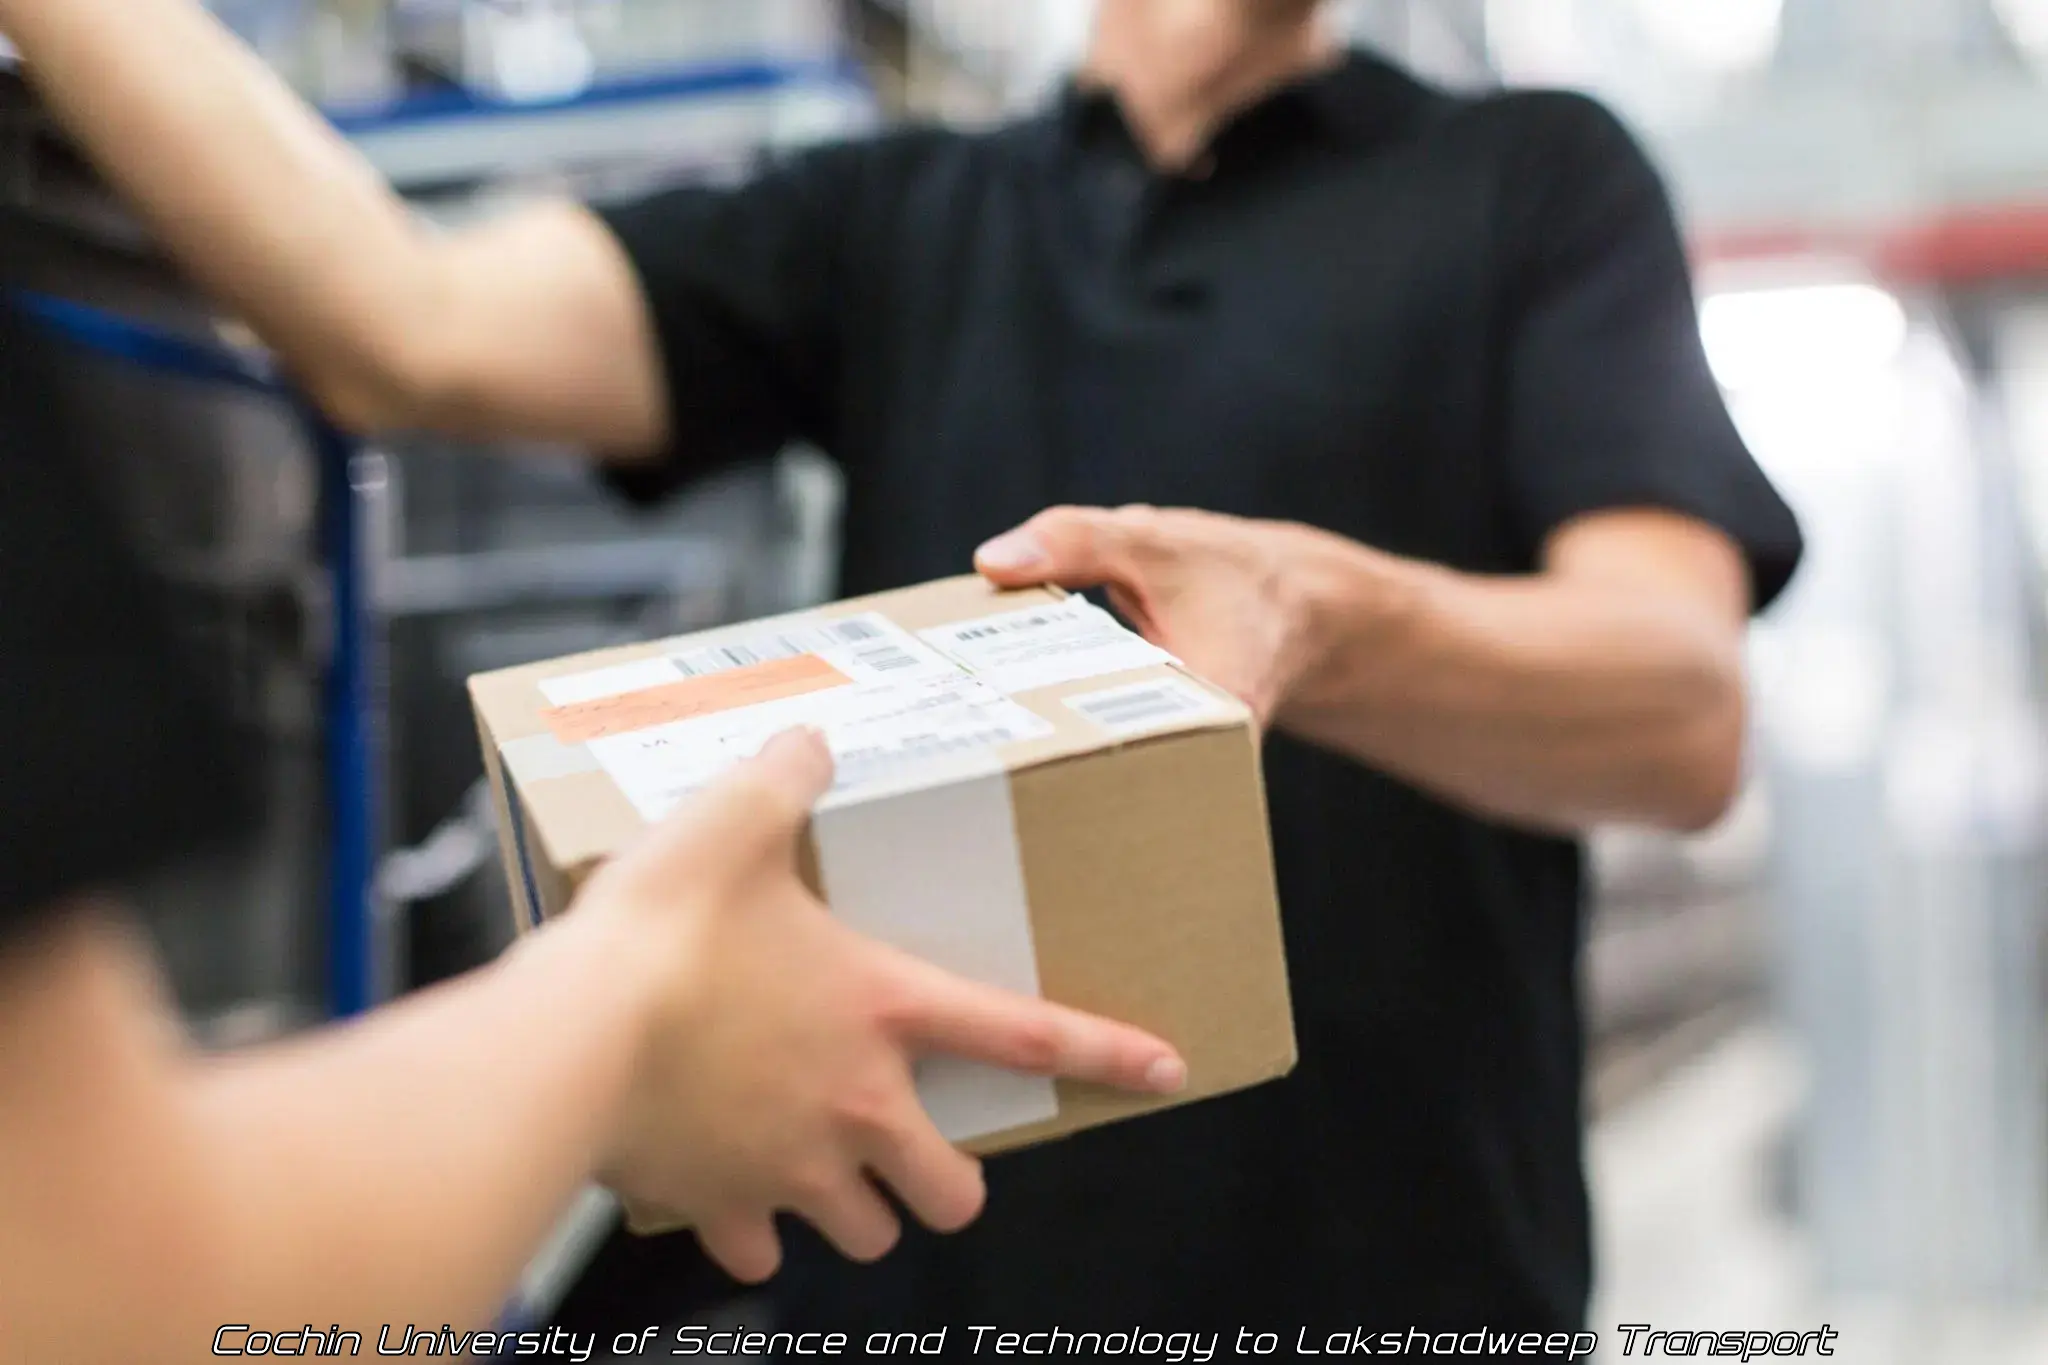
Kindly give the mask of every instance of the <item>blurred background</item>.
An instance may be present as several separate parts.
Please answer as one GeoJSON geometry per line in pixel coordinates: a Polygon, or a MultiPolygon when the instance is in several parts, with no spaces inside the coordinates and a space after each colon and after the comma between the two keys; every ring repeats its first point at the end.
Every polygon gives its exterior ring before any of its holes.
{"type": "MultiPolygon", "coordinates": [[[[1600,1288],[1593,1326],[1838,1328],[1841,1360],[1975,1365],[2048,1360],[2048,994],[2042,933],[2048,876],[2041,639],[2048,545],[2048,0],[1354,0],[1331,8],[1353,36],[1451,85],[1564,84],[1605,96],[1632,122],[1666,170],[1697,259],[1704,343],[1745,433],[1806,523],[1812,554],[1794,590],[1755,632],[1755,779],[1725,827],[1692,841],[1603,832],[1588,979],[1600,1288]]],[[[136,364],[115,345],[74,355],[75,383],[92,395],[107,472],[273,754],[271,832],[258,852],[150,891],[189,1015],[210,1038],[239,1041],[298,1028],[332,1006],[336,915],[360,915],[377,993],[408,989],[486,959],[512,932],[461,678],[478,670],[828,598],[836,489],[830,464],[803,449],[726,479],[654,518],[622,514],[567,460],[482,460],[428,441],[324,455],[275,398],[136,364]],[[333,736],[353,723],[374,760],[358,789],[376,860],[363,892],[336,903],[337,839],[333,736]],[[339,701],[323,679],[347,639],[369,687],[339,701]],[[337,498],[358,564],[342,578],[331,555],[337,498]]],[[[1039,102],[1087,37],[1088,0],[216,0],[220,14],[315,100],[424,214],[451,222],[542,190],[602,198],[681,179],[738,177],[772,151],[913,116],[977,123],[1039,102]]],[[[11,83],[0,82],[0,259],[12,284],[84,301],[202,348],[237,338],[177,281],[11,83]]],[[[529,1276],[526,1310],[541,1320],[633,1325],[719,1311],[727,1293],[685,1250],[623,1243],[596,1197],[529,1276]]]]}

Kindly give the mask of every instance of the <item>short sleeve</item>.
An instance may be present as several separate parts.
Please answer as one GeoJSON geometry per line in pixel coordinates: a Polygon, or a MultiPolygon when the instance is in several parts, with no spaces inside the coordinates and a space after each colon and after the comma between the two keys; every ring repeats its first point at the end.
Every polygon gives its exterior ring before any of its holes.
{"type": "Polygon", "coordinates": [[[658,500],[689,479],[728,464],[769,456],[797,438],[830,447],[837,361],[838,304],[849,245],[846,222],[858,193],[868,150],[859,144],[837,144],[796,154],[737,187],[688,186],[598,210],[632,264],[655,326],[670,409],[670,448],[658,462],[615,467],[608,475],[618,490],[637,502],[658,500]]]}
{"type": "Polygon", "coordinates": [[[48,339],[0,302],[0,780],[0,947],[71,895],[124,885],[247,834],[256,817],[256,768],[224,692],[212,689],[172,627],[162,586],[147,573],[72,446],[49,368],[48,339]]]}
{"type": "Polygon", "coordinates": [[[1795,518],[1749,452],[1734,424],[1704,355],[1688,263],[1667,191],[1643,151],[1615,117],[1590,99],[1541,92],[1508,98],[1516,147],[1504,194],[1502,248],[1507,257],[1506,474],[1519,529],[1533,548],[1557,527],[1583,514],[1622,507],[1655,507],[1696,517],[1728,533],[1747,557],[1759,611],[1777,597],[1796,570],[1803,544],[1795,518]]]}

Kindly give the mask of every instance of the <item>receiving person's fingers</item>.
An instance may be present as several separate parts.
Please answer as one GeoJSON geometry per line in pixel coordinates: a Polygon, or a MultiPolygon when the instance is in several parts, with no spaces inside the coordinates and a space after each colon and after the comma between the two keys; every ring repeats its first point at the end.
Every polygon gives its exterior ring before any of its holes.
{"type": "Polygon", "coordinates": [[[973,1222],[980,1215],[986,1199],[986,1187],[980,1162],[947,1142],[920,1108],[911,1115],[900,1129],[875,1143],[869,1162],[877,1177],[890,1188],[921,1223],[937,1232],[956,1232],[973,1222]]]}
{"type": "Polygon", "coordinates": [[[699,1222],[696,1233],[706,1253],[737,1281],[749,1284],[761,1284],[772,1278],[780,1268],[782,1254],[779,1238],[772,1219],[767,1213],[722,1213],[699,1222]]]}
{"type": "Polygon", "coordinates": [[[1152,1093],[1175,1094],[1187,1084],[1186,1064],[1169,1044],[1139,1029],[1032,998],[967,981],[907,955],[894,955],[895,986],[899,992],[891,1012],[903,1042],[919,1052],[952,1055],[1020,1072],[1061,1077],[1152,1093]]]}
{"type": "Polygon", "coordinates": [[[842,1255],[856,1262],[878,1261],[896,1246],[901,1234],[900,1223],[893,1211],[864,1177],[857,1175],[825,1183],[806,1191],[792,1211],[813,1225],[842,1255]]]}

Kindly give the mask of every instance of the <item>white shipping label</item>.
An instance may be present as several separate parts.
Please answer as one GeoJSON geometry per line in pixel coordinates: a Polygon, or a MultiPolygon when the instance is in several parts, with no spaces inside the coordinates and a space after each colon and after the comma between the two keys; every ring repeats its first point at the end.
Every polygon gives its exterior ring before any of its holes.
{"type": "Polygon", "coordinates": [[[1010,695],[1076,680],[1177,662],[1173,656],[1122,626],[1112,615],[1081,598],[1073,598],[922,631],[922,639],[998,690],[1010,695]]]}
{"type": "Polygon", "coordinates": [[[797,620],[777,628],[752,627],[698,639],[676,652],[595,671],[545,680],[539,686],[552,705],[564,706],[762,664],[815,654],[855,681],[887,681],[958,674],[959,665],[921,643],[885,617],[872,613],[832,621],[797,620]]]}
{"type": "Polygon", "coordinates": [[[1232,714],[1215,696],[1182,679],[1163,679],[1067,697],[1065,704],[1113,735],[1122,737],[1214,719],[1222,719],[1232,714]]]}
{"type": "Polygon", "coordinates": [[[1050,735],[1051,723],[954,668],[934,676],[912,674],[896,681],[840,686],[602,737],[588,742],[592,757],[611,776],[644,819],[656,821],[735,762],[753,755],[774,735],[800,724],[821,729],[838,762],[834,795],[840,797],[884,784],[914,784],[922,768],[953,756],[1050,735]]]}

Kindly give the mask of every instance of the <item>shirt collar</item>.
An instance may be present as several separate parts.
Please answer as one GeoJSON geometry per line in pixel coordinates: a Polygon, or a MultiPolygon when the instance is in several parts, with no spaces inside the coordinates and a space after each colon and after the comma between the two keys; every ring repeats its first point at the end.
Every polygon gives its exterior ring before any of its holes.
{"type": "MultiPolygon", "coordinates": [[[[1352,48],[1333,65],[1274,90],[1238,116],[1240,122],[1287,108],[1300,112],[1310,130],[1369,146],[1400,132],[1437,94],[1412,76],[1373,54],[1352,48]]],[[[1107,135],[1130,145],[1131,138],[1115,95],[1107,89],[1070,76],[1061,86],[1052,113],[1052,126],[1059,147],[1070,149],[1086,146],[1107,135]]]]}
{"type": "Polygon", "coordinates": [[[1061,85],[1053,113],[1056,135],[1063,146],[1076,147],[1088,144],[1098,137],[1126,131],[1119,104],[1113,93],[1107,88],[1084,81],[1077,76],[1069,76],[1061,85]]]}

